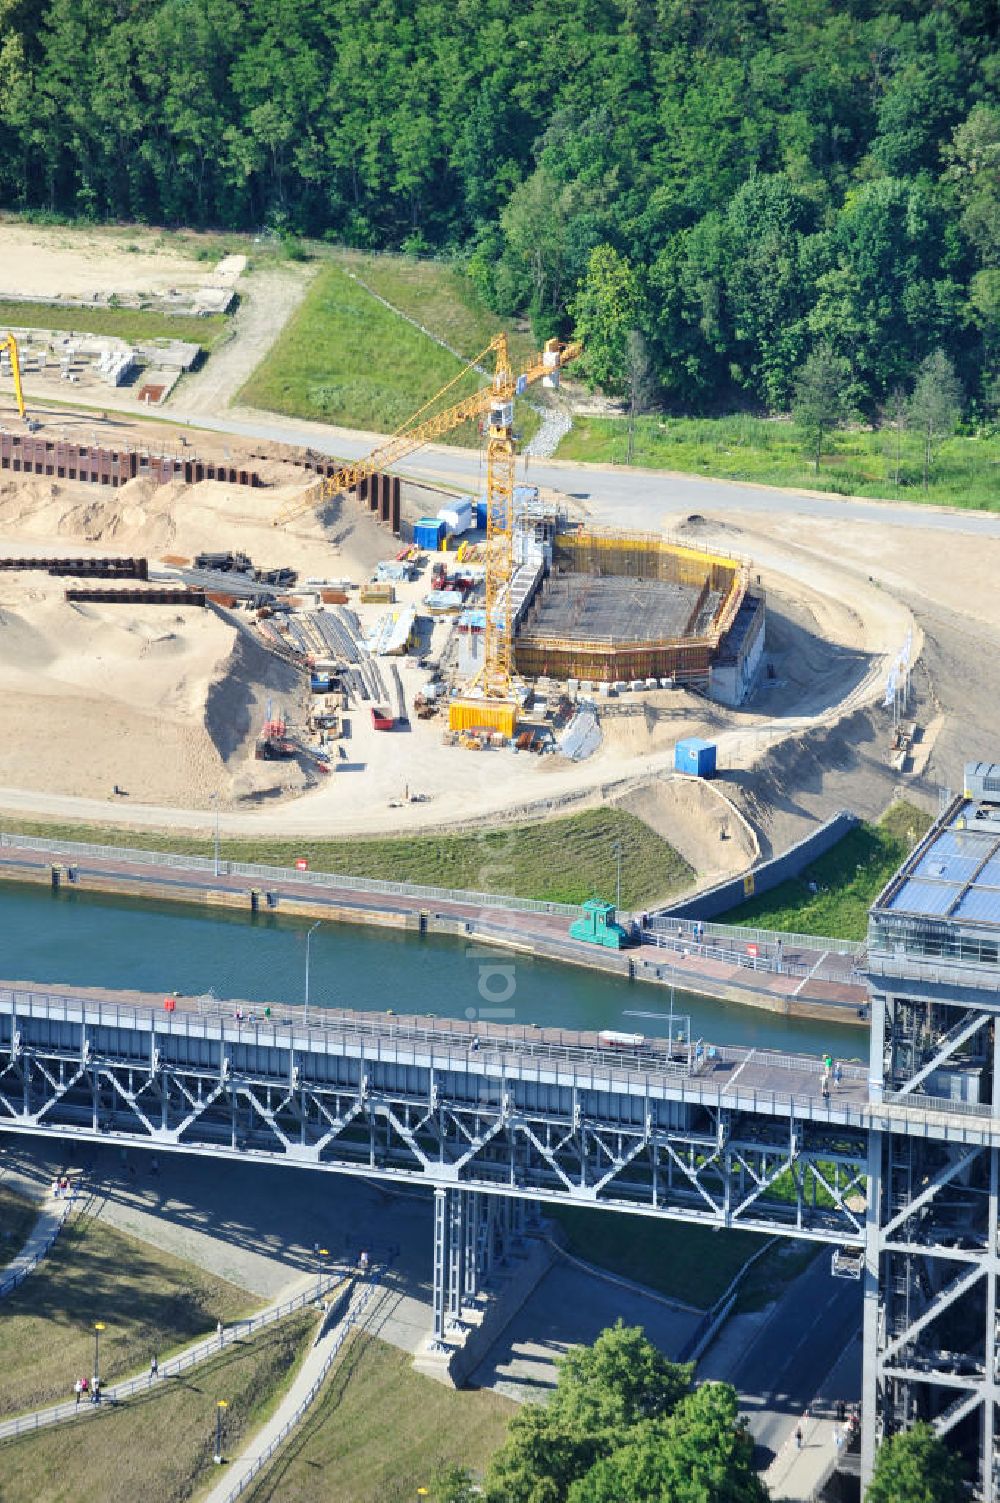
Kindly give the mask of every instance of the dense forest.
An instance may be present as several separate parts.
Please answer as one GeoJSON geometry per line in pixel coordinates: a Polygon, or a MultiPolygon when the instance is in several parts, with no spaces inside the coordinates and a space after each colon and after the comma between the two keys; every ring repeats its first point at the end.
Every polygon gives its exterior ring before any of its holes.
{"type": "Polygon", "coordinates": [[[796,372],[812,348],[832,352],[849,369],[856,406],[873,414],[938,349],[952,360],[975,412],[993,405],[1000,308],[1000,57],[996,0],[149,0],[0,0],[0,205],[38,213],[239,228],[261,226],[363,246],[458,254],[497,312],[528,311],[539,337],[581,323],[592,337],[594,374],[615,391],[642,375],[671,407],[706,410],[736,403],[772,410],[788,405],[796,372]]]}

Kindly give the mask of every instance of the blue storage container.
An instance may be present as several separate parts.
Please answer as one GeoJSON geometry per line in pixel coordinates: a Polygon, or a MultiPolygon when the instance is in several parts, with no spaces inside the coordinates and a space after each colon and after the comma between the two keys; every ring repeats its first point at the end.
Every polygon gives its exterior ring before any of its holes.
{"type": "MultiPolygon", "coordinates": [[[[476,526],[482,530],[487,530],[488,512],[488,501],[484,498],[479,498],[475,504],[475,514],[476,526]]],[[[506,509],[498,498],[494,503],[493,519],[495,525],[502,525],[506,509]]]]}
{"type": "Polygon", "coordinates": [[[414,527],[414,542],[418,547],[432,551],[439,550],[441,540],[446,532],[446,525],[442,519],[426,517],[419,520],[414,527]]]}
{"type": "Polygon", "coordinates": [[[716,744],[694,737],[684,739],[676,743],[674,765],[675,771],[688,775],[709,778],[714,777],[716,770],[716,744]]]}

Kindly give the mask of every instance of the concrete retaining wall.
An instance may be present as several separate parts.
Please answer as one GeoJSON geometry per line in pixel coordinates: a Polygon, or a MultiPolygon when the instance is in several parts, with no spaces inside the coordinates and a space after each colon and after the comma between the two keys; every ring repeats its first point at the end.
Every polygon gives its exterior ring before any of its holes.
{"type": "Polygon", "coordinates": [[[732,878],[676,904],[657,911],[666,916],[706,920],[714,919],[752,896],[769,891],[791,877],[799,875],[806,867],[837,844],[858,822],[857,816],[843,809],[781,855],[759,865],[746,874],[732,878]]]}

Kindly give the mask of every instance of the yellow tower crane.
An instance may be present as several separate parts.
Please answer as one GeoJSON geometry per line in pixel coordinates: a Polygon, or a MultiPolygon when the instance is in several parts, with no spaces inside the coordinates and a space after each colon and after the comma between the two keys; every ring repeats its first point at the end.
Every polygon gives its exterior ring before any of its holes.
{"type": "Polygon", "coordinates": [[[23,393],[17,344],[13,334],[0,335],[0,354],[5,350],[9,352],[14,386],[15,397],[20,417],[23,421],[27,421],[27,416],[23,393]]]}
{"type": "Polygon", "coordinates": [[[523,371],[515,375],[511,365],[507,335],[501,331],[475,359],[387,439],[362,460],[342,466],[286,505],[273,520],[277,526],[315,509],[334,496],[356,488],[363,481],[469,420],[485,419],[487,467],[487,551],[485,581],[485,619],[483,665],[471,688],[478,688],[480,698],[453,702],[450,713],[452,727],[459,730],[474,724],[511,733],[515,710],[512,700],[513,652],[513,626],[510,584],[513,571],[514,481],[517,447],[514,426],[514,397],[539,379],[557,386],[559,369],[581,353],[582,345],[551,340],[523,371]],[[491,353],[496,361],[491,384],[431,416],[424,415],[472,369],[477,369],[491,353]]]}

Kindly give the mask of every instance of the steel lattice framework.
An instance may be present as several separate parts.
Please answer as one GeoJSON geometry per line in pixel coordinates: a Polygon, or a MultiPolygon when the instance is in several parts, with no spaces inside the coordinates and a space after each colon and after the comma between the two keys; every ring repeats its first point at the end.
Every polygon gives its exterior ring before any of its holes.
{"type": "Polygon", "coordinates": [[[831,1096],[823,1090],[818,1061],[742,1050],[684,1051],[666,1042],[623,1054],[598,1047],[597,1037],[489,1027],[480,1039],[461,1024],[320,1012],[308,1027],[298,1008],[248,1018],[211,1000],[132,1001],[0,987],[0,1130],[133,1145],[224,1158],[234,1156],[426,1186],[434,1192],[434,1333],[440,1340],[503,1248],[540,1204],[556,1202],[801,1238],[865,1252],[864,1457],[869,1472],[879,1436],[922,1416],[979,1458],[981,1499],[998,1499],[992,1462],[1000,1353],[997,1331],[997,1225],[1000,1113],[927,1093],[945,1067],[978,1048],[999,1066],[994,1016],[938,986],[934,1001],[912,981],[906,995],[874,992],[872,1072],[847,1065],[843,1086],[831,1096]]]}

